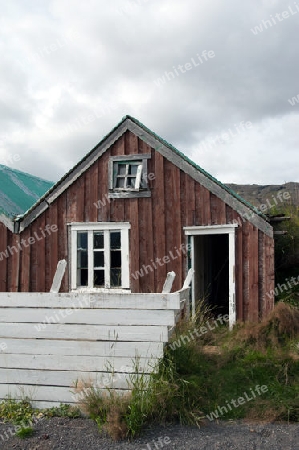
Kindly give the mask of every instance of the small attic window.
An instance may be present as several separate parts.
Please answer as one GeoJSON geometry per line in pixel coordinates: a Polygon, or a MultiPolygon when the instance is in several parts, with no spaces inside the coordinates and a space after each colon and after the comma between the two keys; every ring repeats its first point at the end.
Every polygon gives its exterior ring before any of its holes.
{"type": "Polygon", "coordinates": [[[115,189],[124,190],[138,190],[142,187],[146,187],[147,186],[142,186],[141,182],[143,167],[142,160],[138,161],[124,161],[114,162],[113,167],[113,187],[115,191],[115,189]]]}
{"type": "Polygon", "coordinates": [[[151,158],[151,154],[139,154],[135,155],[123,155],[111,157],[109,163],[109,197],[116,198],[141,197],[150,197],[151,194],[148,186],[147,173],[147,160],[151,158]]]}

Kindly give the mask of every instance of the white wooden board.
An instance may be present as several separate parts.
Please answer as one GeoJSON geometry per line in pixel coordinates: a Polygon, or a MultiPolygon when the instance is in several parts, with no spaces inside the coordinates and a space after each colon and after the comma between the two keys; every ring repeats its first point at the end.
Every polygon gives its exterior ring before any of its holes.
{"type": "MultiPolygon", "coordinates": [[[[136,377],[136,375],[123,372],[91,372],[69,371],[65,371],[22,369],[0,369],[0,384],[28,385],[57,386],[63,386],[72,389],[79,380],[82,386],[82,380],[85,386],[93,385],[98,388],[107,388],[128,389],[131,384],[132,377],[136,377]]],[[[144,374],[142,375],[145,379],[149,379],[148,375],[144,374]]]]}
{"type": "Polygon", "coordinates": [[[0,326],[0,342],[6,338],[33,338],[74,340],[109,341],[134,341],[167,342],[168,338],[168,328],[165,326],[120,326],[88,325],[64,324],[50,324],[44,329],[37,330],[33,324],[21,323],[17,324],[13,323],[2,323],[0,326]]]}
{"type": "Polygon", "coordinates": [[[139,371],[149,373],[153,371],[158,361],[151,358],[140,358],[135,360],[127,357],[120,358],[120,357],[115,358],[88,356],[50,356],[40,355],[0,354],[0,368],[5,368],[49,370],[65,371],[69,370],[74,371],[108,371],[110,367],[115,371],[124,372],[133,371],[134,367],[138,366],[139,371]]]}
{"type": "Polygon", "coordinates": [[[163,358],[163,342],[114,342],[100,341],[96,342],[86,341],[65,341],[57,340],[35,339],[5,339],[4,343],[8,346],[3,350],[0,349],[0,353],[16,354],[51,355],[74,355],[79,357],[83,355],[90,356],[124,357],[124,355],[129,358],[142,357],[163,358]]]}
{"type": "Polygon", "coordinates": [[[93,309],[62,309],[28,308],[0,308],[0,330],[1,328],[1,323],[13,322],[18,323],[30,323],[39,325],[45,329],[50,323],[86,324],[114,326],[123,325],[156,325],[173,326],[175,319],[173,310],[129,310],[93,309]]]}
{"type": "Polygon", "coordinates": [[[0,307],[23,307],[36,308],[40,307],[47,308],[67,308],[71,307],[87,308],[112,309],[171,309],[175,310],[180,308],[179,299],[179,293],[158,294],[154,293],[101,293],[97,294],[83,293],[65,293],[61,294],[45,293],[0,293],[0,307]]]}
{"type": "Polygon", "coordinates": [[[78,399],[78,395],[70,387],[78,380],[84,380],[89,383],[94,383],[100,388],[112,388],[125,393],[129,387],[128,382],[133,375],[137,363],[139,373],[149,374],[157,368],[158,361],[162,358],[164,345],[168,340],[168,331],[173,328],[182,308],[188,301],[189,290],[185,289],[173,294],[85,293],[56,294],[50,293],[0,293],[0,399],[9,395],[13,398],[23,398],[27,395],[36,407],[49,407],[63,403],[72,403],[78,399]]]}

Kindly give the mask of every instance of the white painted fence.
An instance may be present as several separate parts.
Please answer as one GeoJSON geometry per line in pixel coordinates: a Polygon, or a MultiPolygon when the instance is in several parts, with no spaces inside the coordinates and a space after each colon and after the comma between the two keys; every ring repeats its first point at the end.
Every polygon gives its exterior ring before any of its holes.
{"type": "Polygon", "coordinates": [[[148,374],[153,371],[158,361],[163,355],[164,344],[168,341],[171,331],[184,310],[188,315],[189,307],[189,287],[175,293],[149,294],[85,294],[21,293],[0,293],[0,400],[7,397],[18,398],[28,396],[36,407],[48,407],[62,403],[73,403],[78,399],[72,388],[77,380],[83,380],[104,388],[128,389],[130,378],[138,365],[138,371],[148,374]]]}

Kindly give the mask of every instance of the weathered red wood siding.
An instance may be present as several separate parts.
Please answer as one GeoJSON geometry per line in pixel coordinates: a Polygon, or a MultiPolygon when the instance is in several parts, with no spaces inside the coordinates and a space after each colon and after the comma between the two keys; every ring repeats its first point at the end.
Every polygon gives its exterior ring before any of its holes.
{"type": "MultiPolygon", "coordinates": [[[[205,188],[130,132],[126,132],[111,148],[62,194],[54,201],[44,213],[19,235],[14,235],[0,224],[0,252],[17,240],[27,239],[48,225],[57,225],[58,233],[52,233],[42,240],[25,248],[20,252],[0,262],[0,291],[49,291],[58,261],[64,258],[68,260],[69,246],[67,223],[74,222],[91,222],[104,221],[119,222],[126,221],[131,223],[130,240],[130,274],[142,269],[146,272],[144,276],[135,278],[131,276],[131,292],[161,292],[167,272],[174,270],[177,274],[173,289],[180,289],[186,274],[187,256],[182,252],[176,252],[180,245],[187,243],[183,230],[183,226],[198,226],[231,223],[235,220],[240,221],[236,233],[236,303],[238,320],[255,320],[265,315],[272,309],[273,301],[267,294],[274,288],[274,241],[259,231],[250,223],[245,221],[231,208],[205,188]],[[152,198],[108,199],[108,162],[110,156],[151,152],[151,158],[148,162],[148,173],[153,173],[155,178],[149,181],[152,198]],[[156,259],[172,255],[170,262],[162,265],[155,263],[156,259]],[[99,209],[95,205],[99,199],[104,203],[99,209]]],[[[61,288],[62,292],[69,291],[69,273],[67,270],[61,288]]]]}

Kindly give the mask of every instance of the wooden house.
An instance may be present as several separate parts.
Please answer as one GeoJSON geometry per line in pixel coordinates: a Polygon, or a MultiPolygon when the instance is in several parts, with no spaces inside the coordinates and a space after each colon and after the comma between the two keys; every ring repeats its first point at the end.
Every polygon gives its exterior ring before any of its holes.
{"type": "Polygon", "coordinates": [[[198,166],[183,154],[132,117],[126,116],[110,133],[58,182],[54,185],[27,211],[14,217],[0,216],[0,292],[48,292],[59,260],[66,259],[69,266],[62,281],[61,292],[77,291],[92,292],[161,292],[167,273],[173,270],[176,274],[173,290],[180,289],[188,270],[191,266],[195,271],[192,287],[192,303],[194,308],[197,300],[203,298],[213,305],[215,314],[230,314],[231,324],[236,320],[257,321],[272,309],[274,300],[269,293],[274,287],[274,250],[273,229],[264,216],[251,205],[198,166]]]}

